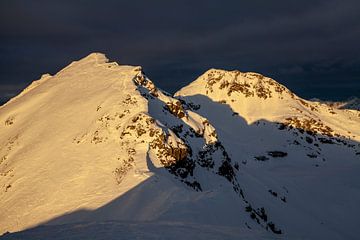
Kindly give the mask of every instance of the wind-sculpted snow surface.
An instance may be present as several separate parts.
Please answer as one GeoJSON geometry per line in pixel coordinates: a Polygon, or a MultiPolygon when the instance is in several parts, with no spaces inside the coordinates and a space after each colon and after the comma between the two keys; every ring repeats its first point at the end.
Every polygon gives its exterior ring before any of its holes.
{"type": "Polygon", "coordinates": [[[175,239],[184,238],[179,233],[185,231],[195,238],[236,239],[243,237],[250,239],[272,239],[276,238],[297,239],[356,239],[359,233],[356,216],[360,214],[360,187],[358,173],[360,169],[360,123],[358,111],[335,109],[328,105],[303,100],[275,81],[258,74],[212,69],[173,96],[157,88],[151,80],[143,74],[141,67],[126,66],[108,61],[103,54],[94,53],[66,67],[54,76],[46,75],[33,83],[17,96],[0,108],[0,188],[0,232],[26,231],[15,234],[6,234],[4,238],[17,239],[53,238],[55,231],[59,240],[68,236],[57,233],[66,231],[74,239],[90,238],[94,228],[105,233],[111,238],[112,234],[133,237],[175,239]]]}

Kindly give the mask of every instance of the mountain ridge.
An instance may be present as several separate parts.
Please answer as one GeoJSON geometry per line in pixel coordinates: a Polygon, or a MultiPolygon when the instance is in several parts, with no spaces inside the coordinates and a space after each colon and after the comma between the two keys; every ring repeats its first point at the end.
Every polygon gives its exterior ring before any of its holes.
{"type": "Polygon", "coordinates": [[[69,224],[81,221],[89,222],[99,219],[103,221],[180,221],[195,224],[217,224],[216,219],[221,219],[224,225],[240,227],[245,234],[260,234],[269,237],[279,234],[290,237],[327,237],[331,239],[356,238],[355,222],[331,207],[338,202],[346,202],[346,207],[338,206],[344,211],[349,208],[357,212],[357,203],[360,198],[356,172],[359,168],[359,113],[355,111],[341,110],[303,100],[275,81],[259,74],[211,69],[187,86],[178,91],[174,97],[158,88],[142,71],[141,67],[121,65],[109,61],[104,54],[93,53],[79,61],[75,61],[53,76],[46,75],[0,108],[0,158],[1,214],[0,231],[19,231],[42,224],[48,225],[69,224]],[[332,189],[325,187],[328,183],[347,194],[337,196],[332,189]],[[76,214],[81,209],[86,209],[92,213],[84,217],[76,214]],[[335,217],[343,220],[338,227],[335,217]],[[297,217],[287,220],[289,213],[297,217]],[[316,209],[321,205],[326,211],[316,209]],[[353,199],[345,198],[350,193],[353,199]]]}

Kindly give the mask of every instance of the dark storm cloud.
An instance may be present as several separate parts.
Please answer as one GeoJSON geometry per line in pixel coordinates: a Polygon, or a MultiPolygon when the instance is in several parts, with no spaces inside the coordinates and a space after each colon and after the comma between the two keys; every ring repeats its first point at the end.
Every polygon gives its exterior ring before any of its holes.
{"type": "Polygon", "coordinates": [[[161,87],[171,92],[190,82],[204,71],[212,67],[259,72],[273,77],[302,96],[338,99],[360,94],[360,22],[359,18],[360,4],[356,1],[332,0],[298,1],[293,0],[281,1],[187,1],[166,1],[160,0],[146,1],[29,1],[3,0],[0,4],[0,86],[13,86],[13,93],[24,84],[39,77],[44,72],[55,73],[71,61],[82,57],[91,52],[98,51],[106,53],[109,58],[120,63],[142,65],[149,76],[161,87]]]}

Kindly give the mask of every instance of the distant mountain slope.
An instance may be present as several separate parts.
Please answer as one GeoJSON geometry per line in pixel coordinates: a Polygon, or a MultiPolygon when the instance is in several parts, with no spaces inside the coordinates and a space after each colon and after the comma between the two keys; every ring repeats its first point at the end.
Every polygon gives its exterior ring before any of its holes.
{"type": "Polygon", "coordinates": [[[360,233],[357,224],[357,217],[360,213],[360,177],[360,116],[358,111],[336,109],[327,105],[303,100],[275,81],[259,74],[211,69],[173,96],[157,88],[139,67],[119,65],[108,61],[103,54],[95,53],[69,65],[54,76],[45,75],[0,108],[0,232],[13,232],[40,226],[17,234],[6,234],[5,239],[33,239],[56,235],[60,239],[82,239],[94,229],[107,229],[109,235],[127,231],[129,237],[156,238],[157,228],[165,239],[177,239],[196,236],[196,232],[207,231],[199,239],[211,236],[226,239],[272,239],[276,238],[297,239],[356,239],[360,233]]]}
{"type": "Polygon", "coordinates": [[[360,99],[356,97],[352,97],[344,101],[337,102],[331,101],[323,101],[319,99],[311,99],[312,101],[319,102],[326,104],[334,108],[340,109],[344,109],[355,110],[360,111],[360,99]]]}

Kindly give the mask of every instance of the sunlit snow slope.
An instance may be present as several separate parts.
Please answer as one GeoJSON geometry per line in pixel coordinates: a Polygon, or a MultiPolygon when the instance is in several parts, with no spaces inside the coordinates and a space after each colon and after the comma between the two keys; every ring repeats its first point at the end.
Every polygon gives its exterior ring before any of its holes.
{"type": "Polygon", "coordinates": [[[128,233],[122,236],[156,239],[156,233],[162,232],[165,240],[185,238],[180,234],[187,231],[190,238],[235,239],[242,237],[249,239],[320,239],[357,239],[360,195],[360,111],[335,109],[328,105],[303,100],[275,81],[259,74],[211,69],[192,83],[176,93],[174,97],[159,89],[142,72],[141,67],[127,66],[108,61],[103,54],[94,53],[69,65],[54,76],[46,75],[34,82],[21,93],[0,108],[0,233],[23,231],[4,235],[6,239],[35,239],[41,237],[64,239],[83,239],[94,233],[94,228],[109,235],[128,233]]]}

